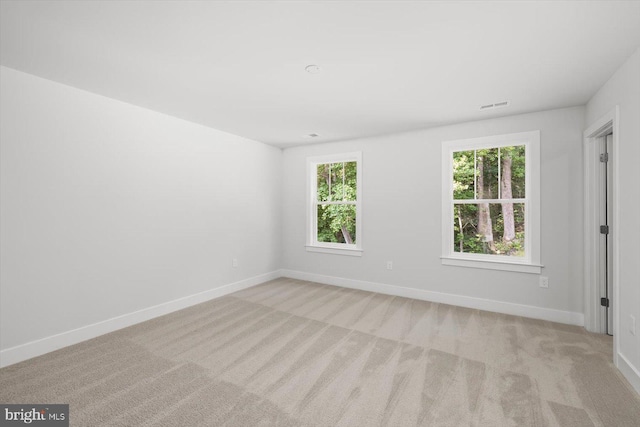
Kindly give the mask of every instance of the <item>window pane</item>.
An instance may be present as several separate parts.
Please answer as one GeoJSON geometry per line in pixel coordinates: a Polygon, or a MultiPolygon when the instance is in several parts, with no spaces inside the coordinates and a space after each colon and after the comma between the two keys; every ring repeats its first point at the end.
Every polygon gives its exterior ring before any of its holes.
{"type": "Polygon", "coordinates": [[[345,187],[344,192],[344,201],[357,201],[357,162],[353,161],[354,162],[344,162],[344,183],[345,187]]]}
{"type": "Polygon", "coordinates": [[[317,200],[321,202],[324,201],[356,201],[357,187],[357,162],[341,162],[339,163],[321,164],[317,165],[317,200]]]}
{"type": "Polygon", "coordinates": [[[454,212],[453,224],[454,234],[454,251],[460,253],[489,254],[521,257],[525,255],[524,251],[525,245],[525,220],[524,216],[525,208],[525,203],[481,203],[479,204],[454,204],[453,208],[454,212]]]}
{"type": "Polygon", "coordinates": [[[332,204],[334,205],[318,205],[317,210],[317,242],[356,244],[356,205],[332,204]]]}
{"type": "Polygon", "coordinates": [[[474,190],[474,173],[475,167],[474,150],[468,151],[453,152],[453,196],[455,200],[474,199],[475,197],[474,190]]]}
{"type": "Polygon", "coordinates": [[[499,148],[492,148],[490,149],[482,149],[476,151],[476,170],[477,180],[476,185],[477,199],[496,199],[499,197],[498,190],[498,185],[499,181],[498,174],[498,162],[499,148]]]}
{"type": "Polygon", "coordinates": [[[331,164],[318,164],[317,167],[317,201],[329,201],[330,175],[331,164]]]}
{"type": "Polygon", "coordinates": [[[501,199],[520,198],[525,198],[525,145],[517,146],[503,147],[500,149],[501,161],[501,199]]]}
{"type": "Polygon", "coordinates": [[[356,177],[357,171],[356,162],[345,162],[343,163],[333,163],[331,166],[331,200],[336,201],[356,201],[356,177]]]}

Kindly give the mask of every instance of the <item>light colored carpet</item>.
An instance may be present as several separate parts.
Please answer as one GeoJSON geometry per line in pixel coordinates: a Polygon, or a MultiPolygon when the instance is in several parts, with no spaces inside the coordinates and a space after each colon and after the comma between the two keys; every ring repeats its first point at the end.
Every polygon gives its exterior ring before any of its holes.
{"type": "Polygon", "coordinates": [[[280,279],[125,329],[0,370],[0,403],[69,403],[72,426],[258,426],[262,425],[377,426],[640,426],[640,399],[612,365],[612,338],[586,332],[583,328],[287,279],[280,279]]]}

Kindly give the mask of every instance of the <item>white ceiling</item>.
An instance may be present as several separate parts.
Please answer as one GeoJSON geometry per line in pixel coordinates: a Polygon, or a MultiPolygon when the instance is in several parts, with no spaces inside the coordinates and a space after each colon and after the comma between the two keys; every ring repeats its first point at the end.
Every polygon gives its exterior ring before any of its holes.
{"type": "Polygon", "coordinates": [[[1,65],[280,147],[370,136],[519,113],[584,104],[640,44],[640,1],[470,2],[348,2],[290,2],[71,1],[1,1],[1,65]],[[511,107],[479,112],[479,105],[509,100],[511,107]],[[308,74],[303,68],[316,63],[323,69],[319,74],[308,74]],[[312,132],[321,135],[315,139],[303,138],[312,132]]]}

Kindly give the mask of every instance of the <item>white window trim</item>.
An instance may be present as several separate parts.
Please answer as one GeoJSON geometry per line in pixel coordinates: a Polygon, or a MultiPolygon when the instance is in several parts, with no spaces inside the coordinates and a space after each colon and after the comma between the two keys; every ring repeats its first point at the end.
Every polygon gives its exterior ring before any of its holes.
{"type": "Polygon", "coordinates": [[[540,274],[542,266],[540,260],[540,131],[535,131],[526,132],[468,139],[448,141],[443,141],[442,146],[442,254],[441,261],[443,265],[478,268],[540,274]],[[526,223],[525,250],[526,256],[522,258],[508,257],[497,255],[459,253],[454,251],[453,226],[453,205],[452,201],[453,187],[453,152],[458,151],[509,146],[525,145],[526,154],[525,161],[526,173],[525,180],[526,196],[525,219],[526,223]]]}
{"type": "Polygon", "coordinates": [[[352,256],[362,256],[362,211],[361,207],[362,203],[362,152],[352,152],[346,153],[318,156],[307,158],[307,234],[306,251],[313,252],[352,256]],[[317,165],[326,163],[353,162],[354,160],[357,164],[356,170],[357,178],[356,189],[357,193],[355,205],[356,207],[356,228],[357,232],[355,244],[346,244],[318,242],[317,238],[317,165]]]}

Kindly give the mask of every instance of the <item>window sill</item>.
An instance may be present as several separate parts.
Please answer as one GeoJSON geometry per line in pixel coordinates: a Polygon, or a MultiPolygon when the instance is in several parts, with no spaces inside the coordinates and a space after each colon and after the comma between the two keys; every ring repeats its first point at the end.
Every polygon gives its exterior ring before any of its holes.
{"type": "Polygon", "coordinates": [[[463,258],[448,257],[444,256],[441,257],[442,265],[446,265],[464,267],[496,270],[509,271],[534,274],[540,274],[543,266],[538,264],[506,262],[490,260],[462,259],[463,258]]]}
{"type": "Polygon", "coordinates": [[[326,247],[318,246],[306,245],[307,252],[314,252],[330,254],[350,256],[361,257],[363,252],[362,249],[348,248],[342,248],[326,247]]]}

